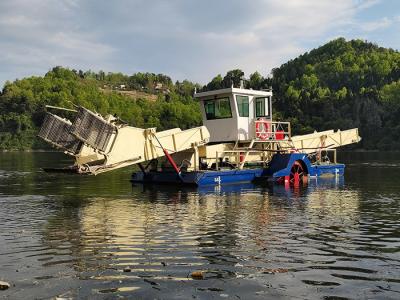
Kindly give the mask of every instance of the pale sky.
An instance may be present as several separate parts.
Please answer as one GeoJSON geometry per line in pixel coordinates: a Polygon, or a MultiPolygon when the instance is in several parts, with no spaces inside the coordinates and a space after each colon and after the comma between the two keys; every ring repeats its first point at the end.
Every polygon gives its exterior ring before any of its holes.
{"type": "Polygon", "coordinates": [[[224,75],[229,69],[240,68],[248,75],[256,70],[265,76],[275,67],[334,38],[342,36],[348,39],[358,38],[376,43],[381,46],[400,49],[400,1],[392,0],[185,0],[120,0],[116,1],[98,0],[0,0],[0,87],[8,80],[34,75],[43,75],[53,67],[58,65],[76,69],[125,73],[146,72],[163,73],[175,80],[187,79],[205,84],[218,74],[224,75]]]}

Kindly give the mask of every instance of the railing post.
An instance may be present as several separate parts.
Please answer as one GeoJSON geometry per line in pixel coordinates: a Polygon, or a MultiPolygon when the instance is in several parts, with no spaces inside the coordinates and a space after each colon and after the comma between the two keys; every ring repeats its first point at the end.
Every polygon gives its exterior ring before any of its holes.
{"type": "Polygon", "coordinates": [[[195,145],[193,146],[194,150],[194,170],[197,171],[199,170],[199,156],[198,149],[197,145],[195,145]]]}
{"type": "Polygon", "coordinates": [[[257,132],[258,134],[257,129],[257,121],[258,123],[257,119],[255,119],[254,126],[254,138],[257,139],[257,132]]]}
{"type": "Polygon", "coordinates": [[[335,148],[334,150],[334,162],[336,165],[337,161],[337,152],[335,148]]]}
{"type": "Polygon", "coordinates": [[[276,140],[276,122],[271,122],[271,126],[272,124],[271,128],[272,132],[271,133],[271,138],[272,136],[273,140],[276,140]]]}

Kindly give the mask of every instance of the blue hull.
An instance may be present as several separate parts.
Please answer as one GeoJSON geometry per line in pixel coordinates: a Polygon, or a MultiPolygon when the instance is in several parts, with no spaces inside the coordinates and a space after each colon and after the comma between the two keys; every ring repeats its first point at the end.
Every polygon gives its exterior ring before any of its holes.
{"type": "Polygon", "coordinates": [[[296,161],[301,162],[310,177],[317,177],[325,175],[343,175],[345,166],[340,164],[312,165],[306,154],[296,153],[290,154],[275,154],[268,168],[246,169],[240,170],[236,169],[232,170],[220,170],[216,171],[208,170],[185,172],[181,173],[181,178],[174,172],[169,171],[159,172],[137,172],[132,174],[131,182],[167,184],[180,184],[200,186],[211,186],[225,184],[247,183],[259,181],[273,181],[278,178],[290,175],[291,167],[296,161]]]}
{"type": "Polygon", "coordinates": [[[278,154],[274,155],[270,163],[270,166],[267,172],[268,175],[276,178],[290,175],[290,171],[293,164],[297,161],[301,162],[303,168],[307,171],[308,175],[312,177],[316,176],[320,176],[328,174],[339,175],[344,175],[345,164],[320,164],[322,165],[315,164],[311,164],[310,160],[308,159],[307,154],[299,153],[293,153],[291,154],[278,154]]]}
{"type": "Polygon", "coordinates": [[[175,172],[149,172],[145,174],[141,172],[133,173],[131,182],[156,183],[162,183],[166,184],[170,183],[179,184],[190,184],[198,186],[219,185],[223,184],[244,183],[252,182],[256,179],[262,177],[265,172],[265,169],[248,169],[244,170],[234,170],[212,171],[197,171],[181,173],[181,180],[175,172]]]}

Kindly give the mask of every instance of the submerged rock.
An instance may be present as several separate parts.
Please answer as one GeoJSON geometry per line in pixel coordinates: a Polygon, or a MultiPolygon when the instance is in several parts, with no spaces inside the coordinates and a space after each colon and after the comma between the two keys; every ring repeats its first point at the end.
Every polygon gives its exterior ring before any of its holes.
{"type": "Polygon", "coordinates": [[[10,288],[10,284],[6,282],[2,281],[0,281],[0,290],[8,290],[6,289],[10,288]]]}
{"type": "Polygon", "coordinates": [[[204,277],[204,271],[194,271],[191,273],[191,277],[194,279],[200,280],[204,279],[205,275],[204,277]]]}

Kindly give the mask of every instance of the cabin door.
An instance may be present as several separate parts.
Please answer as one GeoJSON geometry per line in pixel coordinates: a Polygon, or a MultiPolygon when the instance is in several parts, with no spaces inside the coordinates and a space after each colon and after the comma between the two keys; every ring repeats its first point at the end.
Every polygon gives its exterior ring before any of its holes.
{"type": "Polygon", "coordinates": [[[237,117],[238,115],[238,139],[241,140],[247,140],[251,139],[249,132],[249,131],[251,127],[249,115],[249,98],[248,96],[236,95],[236,103],[238,112],[237,117]]]}

